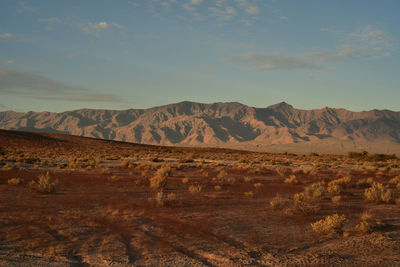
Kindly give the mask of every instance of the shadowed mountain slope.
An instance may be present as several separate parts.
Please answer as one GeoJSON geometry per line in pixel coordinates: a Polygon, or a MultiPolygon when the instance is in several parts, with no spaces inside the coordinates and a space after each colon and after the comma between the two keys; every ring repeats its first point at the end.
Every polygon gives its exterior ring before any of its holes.
{"type": "Polygon", "coordinates": [[[183,102],[148,109],[110,110],[98,110],[84,109],[59,113],[43,112],[29,112],[25,113],[9,111],[0,112],[0,128],[6,129],[64,133],[90,137],[147,144],[187,146],[210,146],[276,152],[286,152],[307,153],[311,152],[326,153],[344,153],[355,150],[364,150],[377,153],[395,153],[400,154],[400,112],[385,110],[375,110],[359,112],[353,112],[343,109],[326,108],[311,110],[303,110],[297,109],[284,102],[264,108],[256,108],[237,103],[222,103],[206,104],[190,102],[183,102]]]}

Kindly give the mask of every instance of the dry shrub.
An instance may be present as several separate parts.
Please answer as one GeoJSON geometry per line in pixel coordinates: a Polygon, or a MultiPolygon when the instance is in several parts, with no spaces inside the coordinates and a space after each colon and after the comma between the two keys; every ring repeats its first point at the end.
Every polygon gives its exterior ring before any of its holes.
{"type": "Polygon", "coordinates": [[[290,168],[284,166],[278,165],[280,166],[275,167],[275,171],[276,171],[278,175],[282,177],[286,175],[291,171],[290,168]]]}
{"type": "Polygon", "coordinates": [[[305,196],[304,192],[300,192],[302,193],[298,193],[294,194],[294,201],[299,202],[301,202],[305,200],[305,196]]]}
{"type": "Polygon", "coordinates": [[[19,184],[23,183],[23,179],[19,178],[12,178],[8,180],[8,185],[14,185],[12,186],[21,185],[19,184]]]}
{"type": "Polygon", "coordinates": [[[228,177],[228,175],[226,171],[225,170],[221,170],[217,176],[213,178],[213,181],[221,185],[225,185],[232,184],[236,181],[235,180],[233,177],[228,177]]]}
{"type": "Polygon", "coordinates": [[[201,173],[202,176],[205,177],[209,177],[209,174],[206,170],[202,170],[201,173]]]}
{"type": "Polygon", "coordinates": [[[329,193],[335,194],[339,194],[344,193],[351,181],[351,177],[347,176],[346,177],[334,180],[328,183],[328,187],[327,189],[329,193]]]}
{"type": "Polygon", "coordinates": [[[171,172],[171,168],[167,166],[161,167],[163,168],[158,169],[154,177],[150,178],[150,187],[153,189],[160,189],[165,187],[167,183],[167,179],[171,172]]]}
{"type": "Polygon", "coordinates": [[[371,177],[367,178],[364,178],[359,180],[356,185],[358,186],[356,187],[362,188],[371,187],[374,182],[373,178],[371,177]]]}
{"type": "Polygon", "coordinates": [[[331,199],[332,202],[335,203],[339,203],[341,199],[341,198],[340,194],[339,196],[333,196],[331,199]]]}
{"type": "Polygon", "coordinates": [[[270,202],[270,206],[275,210],[282,210],[286,208],[290,205],[290,200],[287,198],[282,197],[280,194],[277,194],[270,202]]]}
{"type": "Polygon", "coordinates": [[[343,232],[343,228],[347,221],[346,217],[343,215],[339,216],[338,214],[333,214],[335,215],[328,216],[324,219],[322,219],[316,222],[311,224],[312,230],[317,233],[320,234],[324,235],[328,235],[330,236],[336,234],[342,234],[343,232]]]}
{"type": "Polygon", "coordinates": [[[263,187],[263,184],[261,183],[255,183],[253,186],[257,189],[263,187]]]}
{"type": "Polygon", "coordinates": [[[251,177],[247,176],[243,178],[243,181],[246,182],[252,182],[254,179],[251,177]]]}
{"type": "Polygon", "coordinates": [[[189,178],[185,177],[186,178],[182,178],[182,182],[183,184],[187,184],[189,182],[189,178]]]}
{"type": "Polygon", "coordinates": [[[53,193],[55,192],[57,188],[58,182],[57,180],[53,181],[50,176],[48,171],[45,176],[44,174],[39,175],[39,176],[37,181],[33,180],[31,182],[29,185],[31,188],[39,192],[44,193],[53,193]]]}
{"type": "Polygon", "coordinates": [[[326,191],[325,187],[323,183],[315,183],[310,185],[305,188],[304,193],[306,197],[317,198],[321,198],[325,196],[326,195],[326,191]]]}
{"type": "Polygon", "coordinates": [[[311,205],[305,202],[303,202],[304,198],[304,194],[302,193],[298,193],[300,194],[295,194],[294,199],[295,200],[291,200],[288,198],[282,197],[281,195],[277,194],[270,202],[271,207],[275,210],[282,210],[285,214],[289,215],[302,214],[311,215],[309,214],[314,214],[319,210],[318,206],[311,205]],[[303,196],[303,198],[299,197],[297,196],[303,196]]]}
{"type": "Polygon", "coordinates": [[[284,183],[291,184],[298,184],[299,182],[296,177],[295,175],[290,175],[288,179],[287,177],[284,181],[284,183]]]}
{"type": "Polygon", "coordinates": [[[397,176],[393,178],[388,182],[391,184],[398,184],[396,185],[400,184],[400,176],[397,176]]]}
{"type": "Polygon", "coordinates": [[[377,220],[371,213],[366,212],[361,215],[361,222],[355,226],[356,230],[356,231],[362,234],[366,234],[371,233],[385,226],[383,222],[381,220],[377,220]]]}
{"type": "Polygon", "coordinates": [[[254,192],[252,191],[247,191],[249,192],[245,192],[244,194],[246,197],[250,197],[250,198],[254,197],[254,192]]]}
{"type": "Polygon", "coordinates": [[[221,186],[219,185],[215,185],[214,188],[215,190],[220,191],[221,190],[221,186]]]}
{"type": "Polygon", "coordinates": [[[118,181],[122,179],[120,176],[113,175],[108,178],[108,179],[110,182],[114,182],[118,181]]]}
{"type": "Polygon", "coordinates": [[[130,159],[128,158],[124,158],[120,163],[120,167],[125,168],[127,168],[130,164],[130,159]]]}
{"type": "Polygon", "coordinates": [[[14,164],[10,163],[6,163],[2,168],[4,170],[17,170],[18,168],[18,166],[14,164]]]}
{"type": "Polygon", "coordinates": [[[176,194],[172,192],[167,195],[167,200],[170,201],[175,201],[176,199],[176,194]]]}
{"type": "Polygon", "coordinates": [[[384,186],[380,183],[374,182],[376,183],[373,183],[372,187],[365,189],[364,194],[367,200],[378,203],[380,202],[384,202],[388,203],[393,200],[393,195],[392,190],[384,186]]]}
{"type": "Polygon", "coordinates": [[[164,206],[165,204],[165,194],[162,190],[158,192],[157,193],[155,197],[156,204],[159,206],[164,206]]]}
{"type": "Polygon", "coordinates": [[[188,190],[190,190],[188,191],[192,194],[197,194],[201,192],[202,190],[202,186],[200,185],[191,185],[188,190]]]}
{"type": "Polygon", "coordinates": [[[148,177],[150,173],[150,171],[148,170],[144,170],[141,172],[141,176],[144,177],[148,177]]]}

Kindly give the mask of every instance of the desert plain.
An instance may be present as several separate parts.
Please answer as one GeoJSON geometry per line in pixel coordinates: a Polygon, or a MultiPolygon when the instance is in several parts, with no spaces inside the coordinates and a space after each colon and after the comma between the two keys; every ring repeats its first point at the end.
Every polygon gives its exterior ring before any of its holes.
{"type": "Polygon", "coordinates": [[[58,134],[0,130],[0,266],[400,266],[400,160],[395,155],[373,154],[354,152],[347,155],[298,154],[284,153],[276,154],[224,149],[174,147],[143,145],[58,134]]]}

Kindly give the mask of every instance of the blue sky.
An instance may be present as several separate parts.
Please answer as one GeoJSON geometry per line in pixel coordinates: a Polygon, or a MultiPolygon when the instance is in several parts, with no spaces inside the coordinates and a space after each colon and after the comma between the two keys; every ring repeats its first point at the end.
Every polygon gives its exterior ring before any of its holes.
{"type": "Polygon", "coordinates": [[[398,14],[400,2],[396,0],[374,1],[366,0],[338,1],[303,0],[145,0],[32,0],[28,1],[0,0],[0,110],[35,111],[62,111],[83,108],[116,109],[145,108],[188,100],[205,103],[220,102],[240,102],[251,106],[262,107],[285,101],[298,108],[307,109],[328,107],[341,107],[356,111],[374,109],[400,110],[400,59],[399,55],[400,21],[398,14]]]}

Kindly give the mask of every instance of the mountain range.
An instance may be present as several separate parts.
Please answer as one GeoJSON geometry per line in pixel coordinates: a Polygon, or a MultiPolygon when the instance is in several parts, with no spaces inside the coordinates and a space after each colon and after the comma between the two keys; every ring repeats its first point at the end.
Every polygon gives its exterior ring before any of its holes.
{"type": "Polygon", "coordinates": [[[400,156],[400,112],[385,110],[374,110],[358,112],[354,112],[344,109],[328,108],[308,110],[297,109],[284,102],[263,108],[258,108],[236,103],[220,103],[206,104],[185,101],[179,103],[146,109],[110,110],[83,109],[58,113],[46,112],[20,112],[8,111],[0,112],[0,128],[5,129],[61,133],[105,139],[139,143],[172,146],[221,147],[259,151],[274,152],[343,154],[349,151],[360,151],[365,150],[372,153],[396,153],[400,156]]]}

